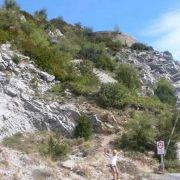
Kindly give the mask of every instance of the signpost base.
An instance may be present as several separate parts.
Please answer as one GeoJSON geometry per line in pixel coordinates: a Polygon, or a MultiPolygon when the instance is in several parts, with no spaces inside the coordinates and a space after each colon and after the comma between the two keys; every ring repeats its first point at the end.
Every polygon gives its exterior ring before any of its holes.
{"type": "Polygon", "coordinates": [[[161,159],[160,170],[163,174],[165,169],[164,160],[164,156],[165,155],[161,154],[161,159]]]}

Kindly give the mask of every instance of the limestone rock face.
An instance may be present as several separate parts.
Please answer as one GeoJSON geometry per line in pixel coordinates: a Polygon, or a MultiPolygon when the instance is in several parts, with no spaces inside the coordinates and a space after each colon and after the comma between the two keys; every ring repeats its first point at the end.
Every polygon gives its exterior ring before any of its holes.
{"type": "Polygon", "coordinates": [[[140,73],[140,75],[142,82],[144,86],[149,88],[152,89],[159,79],[163,77],[171,81],[174,86],[176,90],[176,94],[180,99],[180,68],[179,63],[173,60],[172,54],[167,51],[160,53],[162,52],[154,51],[155,50],[149,51],[137,51],[129,49],[122,49],[116,56],[119,60],[120,62],[125,63],[134,64],[137,69],[140,73]]]}
{"type": "Polygon", "coordinates": [[[54,76],[47,73],[41,71],[30,61],[29,57],[26,57],[17,52],[12,51],[10,44],[3,44],[0,48],[0,139],[6,136],[9,136],[18,132],[31,132],[37,130],[47,130],[58,131],[67,135],[72,135],[76,123],[75,121],[79,115],[78,111],[76,109],[75,105],[71,104],[60,104],[56,102],[50,101],[46,101],[42,98],[39,97],[43,96],[56,82],[54,76]],[[20,59],[20,64],[13,63],[13,58],[16,54],[20,59]],[[36,92],[39,92],[37,97],[36,92]]]}

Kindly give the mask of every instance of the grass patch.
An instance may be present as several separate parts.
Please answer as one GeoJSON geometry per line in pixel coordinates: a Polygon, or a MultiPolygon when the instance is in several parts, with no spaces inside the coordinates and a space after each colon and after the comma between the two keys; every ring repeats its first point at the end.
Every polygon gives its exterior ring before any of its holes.
{"type": "Polygon", "coordinates": [[[45,132],[38,132],[34,134],[24,134],[18,133],[13,136],[5,138],[3,141],[3,145],[4,145],[10,148],[15,149],[28,154],[33,153],[37,153],[37,152],[42,156],[49,157],[53,160],[56,160],[61,159],[67,156],[67,155],[70,151],[70,145],[68,140],[66,139],[61,140],[59,139],[61,138],[54,134],[45,132]]]}

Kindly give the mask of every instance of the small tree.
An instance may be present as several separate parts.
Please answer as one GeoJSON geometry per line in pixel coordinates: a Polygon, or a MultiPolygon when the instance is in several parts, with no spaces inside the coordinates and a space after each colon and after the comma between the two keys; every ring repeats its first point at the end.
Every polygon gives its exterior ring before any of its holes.
{"type": "Polygon", "coordinates": [[[47,148],[47,153],[52,159],[57,160],[55,159],[65,157],[70,150],[70,148],[68,144],[66,142],[60,143],[58,139],[53,136],[50,136],[50,137],[47,144],[48,145],[47,148]]]}
{"type": "Polygon", "coordinates": [[[171,105],[175,105],[177,100],[177,97],[175,95],[175,90],[169,81],[165,79],[161,79],[157,84],[157,86],[154,92],[155,95],[159,98],[161,102],[166,103],[171,105]]]}
{"type": "Polygon", "coordinates": [[[5,0],[4,3],[4,8],[9,9],[19,9],[19,7],[16,1],[17,0],[5,0]]]}
{"type": "Polygon", "coordinates": [[[132,43],[131,49],[141,51],[150,51],[154,49],[150,46],[148,46],[142,43],[137,42],[133,44],[132,43]]]}
{"type": "Polygon", "coordinates": [[[98,44],[89,43],[85,43],[87,44],[84,44],[79,52],[79,57],[85,59],[93,61],[95,64],[98,60],[98,59],[104,52],[105,47],[98,44]]]}
{"type": "Polygon", "coordinates": [[[41,9],[43,10],[35,11],[34,15],[35,17],[36,18],[40,21],[46,21],[47,17],[47,10],[45,9],[41,9]]]}
{"type": "Polygon", "coordinates": [[[132,65],[128,64],[121,64],[116,71],[116,77],[118,81],[124,84],[127,88],[132,89],[138,89],[140,86],[140,80],[138,74],[138,73],[134,67],[132,65]]]}
{"type": "Polygon", "coordinates": [[[120,142],[122,147],[129,149],[136,150],[144,152],[146,148],[147,149],[152,149],[155,140],[156,132],[155,128],[153,127],[154,123],[154,120],[152,116],[147,113],[142,112],[138,112],[133,115],[132,119],[131,119],[127,122],[126,127],[125,126],[126,131],[123,135],[120,142]]]}
{"type": "Polygon", "coordinates": [[[92,134],[92,126],[90,122],[88,117],[84,114],[81,114],[81,115],[78,120],[78,123],[75,130],[74,134],[77,139],[77,137],[84,138],[85,140],[89,140],[92,134]]]}
{"type": "Polygon", "coordinates": [[[84,27],[83,29],[85,37],[86,36],[91,36],[93,33],[93,28],[89,27],[84,27]]]}
{"type": "Polygon", "coordinates": [[[112,84],[114,83],[110,83],[108,84],[102,85],[102,86],[99,92],[97,100],[98,100],[98,104],[99,102],[102,106],[107,107],[122,108],[126,105],[128,104],[130,96],[129,90],[123,85],[118,83],[112,84]]]}

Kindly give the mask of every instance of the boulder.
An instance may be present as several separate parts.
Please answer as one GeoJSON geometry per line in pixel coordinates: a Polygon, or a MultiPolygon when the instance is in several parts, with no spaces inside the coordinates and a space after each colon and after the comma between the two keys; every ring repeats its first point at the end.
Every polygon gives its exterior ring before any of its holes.
{"type": "Polygon", "coordinates": [[[19,91],[13,87],[9,86],[6,86],[5,89],[5,93],[10,96],[13,97],[17,96],[19,93],[19,91]]]}
{"type": "Polygon", "coordinates": [[[2,72],[0,72],[0,83],[3,84],[6,82],[6,74],[2,72]]]}
{"type": "Polygon", "coordinates": [[[97,115],[89,115],[91,123],[93,127],[94,132],[98,133],[102,133],[103,131],[103,126],[104,128],[103,123],[100,119],[99,119],[97,115]]]}
{"type": "Polygon", "coordinates": [[[118,81],[116,80],[108,74],[105,72],[101,70],[99,70],[95,68],[93,69],[93,73],[97,76],[100,81],[100,82],[105,83],[115,83],[118,81]]]}
{"type": "Polygon", "coordinates": [[[39,74],[43,80],[48,81],[46,82],[51,82],[55,80],[55,76],[49,74],[45,72],[41,72],[43,71],[39,72],[39,74]]]}

